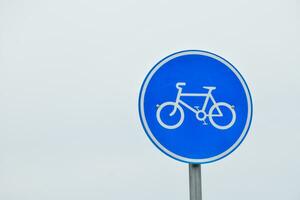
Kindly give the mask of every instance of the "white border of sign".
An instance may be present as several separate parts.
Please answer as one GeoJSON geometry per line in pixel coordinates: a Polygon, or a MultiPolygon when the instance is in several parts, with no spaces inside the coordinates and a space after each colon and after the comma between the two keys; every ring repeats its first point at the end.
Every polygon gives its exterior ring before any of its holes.
{"type": "Polygon", "coordinates": [[[223,158],[232,153],[241,143],[247,134],[251,123],[252,117],[252,101],[250,93],[247,85],[245,81],[241,75],[238,71],[233,65],[223,58],[212,53],[204,51],[196,50],[187,50],[185,51],[177,52],[163,59],[157,64],[153,68],[148,74],[143,84],[140,92],[139,101],[139,109],[141,121],[146,132],[151,141],[164,153],[173,158],[180,161],[190,163],[202,163],[200,164],[206,163],[213,162],[223,158]],[[243,87],[246,95],[248,108],[247,118],[245,126],[242,133],[236,142],[228,149],[222,153],[213,157],[202,159],[194,159],[181,156],[174,153],[170,151],[157,141],[150,129],[147,122],[144,111],[144,98],[147,87],[152,77],[159,68],[169,61],[175,58],[181,56],[185,55],[201,55],[210,57],[219,61],[225,65],[237,76],[243,87]]]}

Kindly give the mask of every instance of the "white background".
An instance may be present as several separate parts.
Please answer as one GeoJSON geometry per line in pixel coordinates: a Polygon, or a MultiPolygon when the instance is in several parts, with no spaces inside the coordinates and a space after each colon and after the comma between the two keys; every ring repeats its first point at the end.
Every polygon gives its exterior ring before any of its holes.
{"type": "Polygon", "coordinates": [[[251,200],[255,199],[300,200],[300,135],[299,130],[300,68],[300,4],[298,0],[246,1],[177,1],[173,0],[129,1],[52,0],[47,1],[29,0],[25,1],[0,0],[0,200],[75,200],[122,199],[139,200],[168,199],[177,200],[188,199],[188,166],[166,157],[154,147],[143,132],[138,116],[137,105],[139,90],[143,79],[152,66],[162,58],[174,52],[187,49],[199,49],[211,51],[227,59],[237,67],[246,80],[252,93],[254,108],[253,123],[247,138],[236,152],[221,161],[203,166],[203,200],[251,200]]]}

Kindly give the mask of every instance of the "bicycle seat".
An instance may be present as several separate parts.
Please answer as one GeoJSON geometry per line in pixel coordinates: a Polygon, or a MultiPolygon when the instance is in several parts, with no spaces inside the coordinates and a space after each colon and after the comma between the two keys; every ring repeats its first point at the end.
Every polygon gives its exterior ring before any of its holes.
{"type": "Polygon", "coordinates": [[[217,88],[213,86],[203,86],[204,89],[213,90],[217,88]]]}
{"type": "Polygon", "coordinates": [[[177,84],[176,82],[176,87],[177,89],[181,88],[181,87],[186,85],[186,83],[184,82],[178,82],[177,84]]]}

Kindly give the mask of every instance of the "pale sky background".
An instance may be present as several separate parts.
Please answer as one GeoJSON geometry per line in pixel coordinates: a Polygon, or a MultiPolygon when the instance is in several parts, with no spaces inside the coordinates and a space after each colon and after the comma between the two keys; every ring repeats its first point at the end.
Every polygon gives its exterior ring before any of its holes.
{"type": "Polygon", "coordinates": [[[154,64],[162,58],[174,52],[187,49],[199,49],[213,52],[225,58],[235,65],[244,76],[252,92],[254,111],[252,126],[244,142],[235,152],[221,161],[203,166],[203,200],[251,200],[255,199],[300,200],[300,133],[299,129],[300,109],[300,2],[296,0],[256,0],[200,1],[154,0],[148,1],[134,0],[130,1],[52,0],[41,1],[37,0],[0,0],[0,200],[112,200],[119,199],[142,200],[164,199],[177,200],[188,200],[188,166],[166,156],[156,149],[144,133],[138,117],[137,103],[139,90],[143,79],[154,64]]]}

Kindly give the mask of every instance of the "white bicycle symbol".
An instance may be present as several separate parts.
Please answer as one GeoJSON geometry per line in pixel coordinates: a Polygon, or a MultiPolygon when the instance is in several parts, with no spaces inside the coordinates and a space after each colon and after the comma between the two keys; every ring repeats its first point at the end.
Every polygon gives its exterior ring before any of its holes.
{"type": "Polygon", "coordinates": [[[182,93],[182,86],[184,86],[187,84],[184,82],[179,82],[175,85],[178,90],[177,97],[175,102],[170,101],[162,103],[161,105],[157,105],[158,107],[156,113],[156,117],[158,121],[161,126],[167,129],[175,129],[182,125],[184,118],[184,112],[182,106],[187,108],[192,111],[196,115],[196,119],[203,122],[204,125],[208,125],[205,120],[208,116],[210,122],[215,128],[223,130],[228,129],[234,125],[236,118],[236,114],[233,106],[225,102],[216,102],[211,92],[216,89],[216,87],[208,86],[204,86],[203,88],[208,90],[207,93],[182,93]],[[174,107],[169,115],[171,117],[175,115],[178,110],[180,114],[179,121],[172,125],[166,123],[162,121],[161,116],[161,111],[169,106],[174,107]],[[228,109],[231,113],[232,118],[229,123],[225,125],[221,125],[217,124],[214,120],[215,117],[222,117],[224,116],[220,108],[222,106],[228,109]],[[199,109],[199,106],[194,106],[194,108],[189,105],[180,98],[184,96],[187,97],[205,97],[204,103],[201,109],[199,109]],[[210,99],[213,105],[210,108],[207,114],[205,110],[210,99]],[[217,113],[213,113],[216,109],[217,113]]]}

